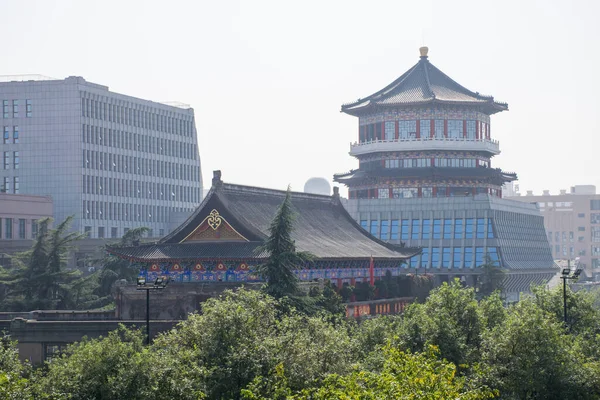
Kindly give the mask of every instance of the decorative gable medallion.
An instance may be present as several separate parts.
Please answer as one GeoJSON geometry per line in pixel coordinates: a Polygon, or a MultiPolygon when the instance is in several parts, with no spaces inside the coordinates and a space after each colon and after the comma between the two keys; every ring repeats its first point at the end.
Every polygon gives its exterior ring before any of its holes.
{"type": "Polygon", "coordinates": [[[222,219],[217,210],[213,209],[210,213],[207,219],[208,224],[213,230],[217,230],[220,225],[221,225],[222,219]]]}
{"type": "Polygon", "coordinates": [[[188,242],[209,241],[232,241],[236,242],[243,241],[249,241],[245,237],[235,230],[217,210],[213,209],[209,214],[188,236],[183,239],[180,243],[188,242]]]}

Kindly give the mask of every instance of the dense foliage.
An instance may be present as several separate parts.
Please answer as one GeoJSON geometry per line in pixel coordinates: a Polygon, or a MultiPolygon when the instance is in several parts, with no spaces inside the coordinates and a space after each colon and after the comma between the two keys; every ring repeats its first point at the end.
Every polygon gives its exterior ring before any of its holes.
{"type": "Polygon", "coordinates": [[[202,314],[193,314],[174,329],[161,335],[148,347],[143,346],[143,333],[122,328],[105,338],[84,341],[69,347],[65,354],[35,371],[17,362],[15,344],[4,339],[0,348],[0,399],[248,399],[462,399],[600,399],[600,313],[595,305],[593,292],[568,293],[571,319],[566,327],[562,321],[561,290],[534,289],[534,295],[505,308],[498,293],[478,301],[474,290],[453,282],[434,289],[425,302],[411,305],[404,315],[373,318],[359,322],[348,321],[323,310],[312,315],[280,306],[282,301],[259,291],[239,289],[203,303],[202,314]]]}

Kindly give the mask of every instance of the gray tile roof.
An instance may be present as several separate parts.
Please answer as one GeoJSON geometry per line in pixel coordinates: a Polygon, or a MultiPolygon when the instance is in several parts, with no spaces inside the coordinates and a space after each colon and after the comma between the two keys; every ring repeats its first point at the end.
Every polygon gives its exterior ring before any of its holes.
{"type": "MultiPolygon", "coordinates": [[[[138,246],[134,248],[112,248],[110,252],[131,258],[148,260],[172,258],[176,259],[207,258],[243,258],[264,256],[254,254],[254,248],[258,247],[268,236],[269,226],[286,195],[285,191],[238,185],[227,184],[213,179],[213,187],[202,203],[186,222],[156,244],[138,246]],[[181,243],[206,217],[214,208],[240,233],[250,242],[209,242],[181,243]]],[[[419,248],[405,248],[384,242],[372,236],[366,231],[350,216],[341,203],[337,192],[331,196],[292,192],[291,195],[293,207],[296,214],[293,236],[298,251],[308,251],[320,259],[368,259],[372,256],[376,259],[395,259],[399,261],[420,253],[419,248]]]]}
{"type": "Polygon", "coordinates": [[[359,115],[362,111],[377,106],[383,107],[390,106],[419,105],[431,103],[442,103],[476,105],[481,105],[485,111],[491,114],[508,109],[507,104],[494,101],[493,96],[485,96],[467,89],[456,82],[428,61],[427,56],[422,56],[419,62],[385,88],[363,99],[359,99],[355,102],[343,105],[341,111],[353,115],[359,115]]]}

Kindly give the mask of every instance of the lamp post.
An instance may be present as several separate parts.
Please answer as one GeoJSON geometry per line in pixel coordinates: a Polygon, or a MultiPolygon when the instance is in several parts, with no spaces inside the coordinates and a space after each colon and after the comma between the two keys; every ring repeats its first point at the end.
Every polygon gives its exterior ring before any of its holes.
{"type": "Polygon", "coordinates": [[[567,295],[566,290],[567,284],[567,280],[577,280],[582,272],[582,269],[578,268],[574,271],[571,270],[570,265],[570,260],[568,261],[568,267],[563,269],[560,277],[563,281],[563,300],[564,322],[566,326],[568,318],[567,315],[567,295]]]}
{"type": "Polygon", "coordinates": [[[150,298],[149,294],[151,290],[157,290],[164,289],[168,283],[168,279],[165,277],[159,277],[151,284],[147,284],[145,277],[138,277],[137,282],[137,290],[146,290],[146,345],[150,345],[150,298]]]}

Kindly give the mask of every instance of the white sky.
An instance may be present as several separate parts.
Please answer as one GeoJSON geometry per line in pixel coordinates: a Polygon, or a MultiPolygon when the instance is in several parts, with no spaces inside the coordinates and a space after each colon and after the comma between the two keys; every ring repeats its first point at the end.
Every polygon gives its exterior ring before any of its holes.
{"type": "Polygon", "coordinates": [[[519,174],[520,191],[550,189],[554,194],[575,184],[595,184],[600,192],[599,144],[600,78],[600,1],[503,0],[499,1],[364,1],[334,0],[308,1],[154,1],[104,0],[100,1],[0,0],[0,75],[36,73],[61,78],[74,74],[109,87],[113,91],[157,101],[177,100],[192,105],[195,109],[204,182],[208,189],[213,169],[221,169],[226,182],[281,188],[290,184],[299,191],[310,176],[323,176],[331,181],[333,174],[355,168],[359,163],[347,154],[350,142],[357,139],[358,119],[339,112],[341,104],[364,97],[384,87],[418,61],[418,47],[426,43],[432,63],[467,88],[509,103],[509,111],[492,116],[492,136],[500,141],[502,154],[494,159],[493,165],[519,174]]]}

